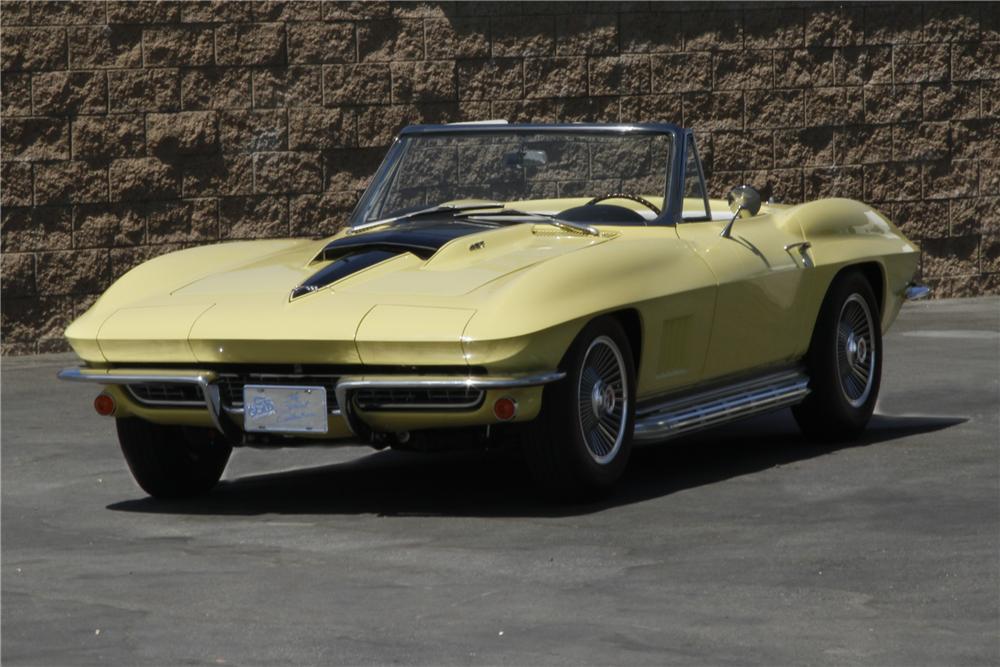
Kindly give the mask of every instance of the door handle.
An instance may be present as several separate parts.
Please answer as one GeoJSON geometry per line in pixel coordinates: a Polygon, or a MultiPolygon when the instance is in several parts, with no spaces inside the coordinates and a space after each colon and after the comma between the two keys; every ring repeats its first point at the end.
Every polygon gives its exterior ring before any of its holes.
{"type": "Polygon", "coordinates": [[[811,259],[806,252],[811,247],[811,243],[807,241],[800,242],[792,243],[784,245],[784,250],[790,253],[792,250],[797,248],[802,259],[804,266],[808,268],[813,266],[811,259]]]}

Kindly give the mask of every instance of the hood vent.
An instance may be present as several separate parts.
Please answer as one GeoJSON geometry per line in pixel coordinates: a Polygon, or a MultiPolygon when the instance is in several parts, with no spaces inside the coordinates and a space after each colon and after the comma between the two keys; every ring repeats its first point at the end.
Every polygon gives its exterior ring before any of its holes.
{"type": "Polygon", "coordinates": [[[290,299],[294,299],[318,290],[356,272],[367,268],[405,252],[403,249],[378,248],[360,248],[357,250],[343,255],[311,276],[305,281],[291,291],[290,299]]]}

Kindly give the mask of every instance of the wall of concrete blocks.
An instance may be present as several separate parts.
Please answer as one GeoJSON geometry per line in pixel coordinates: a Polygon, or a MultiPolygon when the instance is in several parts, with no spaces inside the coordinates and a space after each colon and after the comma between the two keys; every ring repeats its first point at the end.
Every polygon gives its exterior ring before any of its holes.
{"type": "Polygon", "coordinates": [[[342,224],[396,131],[405,124],[493,118],[515,121],[670,121],[696,128],[714,194],[742,182],[770,188],[786,203],[839,195],[866,200],[889,214],[922,248],[921,276],[942,297],[1000,292],[1000,5],[995,3],[714,5],[630,3],[58,2],[4,2],[0,8],[2,71],[2,317],[3,353],[64,351],[60,332],[119,275],[143,260],[181,247],[237,239],[330,234],[342,224]]]}

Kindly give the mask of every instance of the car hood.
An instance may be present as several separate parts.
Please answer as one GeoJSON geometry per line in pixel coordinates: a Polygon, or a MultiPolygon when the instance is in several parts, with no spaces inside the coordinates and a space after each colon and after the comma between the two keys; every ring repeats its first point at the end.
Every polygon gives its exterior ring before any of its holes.
{"type": "Polygon", "coordinates": [[[488,293],[483,287],[539,263],[609,241],[613,234],[596,237],[572,233],[547,225],[522,224],[496,229],[476,225],[431,223],[315,241],[267,241],[199,248],[161,257],[127,274],[66,331],[72,345],[86,360],[118,362],[175,362],[282,363],[294,360],[321,363],[377,363],[377,348],[420,341],[447,347],[461,361],[461,335],[466,324],[488,293]]]}
{"type": "Polygon", "coordinates": [[[198,295],[216,299],[243,298],[257,294],[279,294],[293,305],[321,292],[394,296],[421,299],[440,305],[439,299],[467,294],[505,275],[558,256],[607,241],[610,237],[595,237],[565,232],[549,226],[519,225],[501,229],[485,228],[481,225],[452,223],[446,225],[438,223],[355,235],[340,234],[332,240],[309,244],[211,273],[171,291],[172,295],[185,298],[198,295]]]}

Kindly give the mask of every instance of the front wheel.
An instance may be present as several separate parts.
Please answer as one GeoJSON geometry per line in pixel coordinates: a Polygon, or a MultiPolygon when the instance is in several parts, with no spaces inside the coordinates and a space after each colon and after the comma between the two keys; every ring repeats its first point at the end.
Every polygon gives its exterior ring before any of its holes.
{"type": "Polygon", "coordinates": [[[138,418],[118,418],[116,422],[120,446],[134,478],[141,488],[151,496],[161,498],[180,498],[199,495],[208,491],[220,480],[233,448],[214,430],[154,424],[138,418]]]}
{"type": "Polygon", "coordinates": [[[869,283],[862,273],[853,271],[839,276],[824,300],[807,357],[811,392],[803,402],[793,408],[793,415],[805,435],[824,440],[843,440],[855,438],[863,431],[873,413],[880,386],[882,359],[881,327],[876,299],[869,283]]]}
{"type": "Polygon", "coordinates": [[[631,449],[635,403],[635,368],[628,338],[617,320],[606,316],[589,323],[576,339],[564,357],[561,367],[567,374],[562,380],[545,388],[542,412],[525,434],[523,441],[524,452],[536,481],[544,490],[561,495],[576,495],[609,487],[620,477],[627,464],[631,449]]]}

